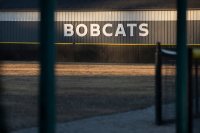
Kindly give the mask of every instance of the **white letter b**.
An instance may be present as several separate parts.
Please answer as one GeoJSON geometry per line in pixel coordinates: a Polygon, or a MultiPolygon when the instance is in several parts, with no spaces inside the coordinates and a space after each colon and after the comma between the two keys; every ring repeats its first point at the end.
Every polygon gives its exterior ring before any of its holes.
{"type": "Polygon", "coordinates": [[[64,36],[73,36],[74,32],[73,29],[73,25],[71,24],[64,24],[64,36]]]}

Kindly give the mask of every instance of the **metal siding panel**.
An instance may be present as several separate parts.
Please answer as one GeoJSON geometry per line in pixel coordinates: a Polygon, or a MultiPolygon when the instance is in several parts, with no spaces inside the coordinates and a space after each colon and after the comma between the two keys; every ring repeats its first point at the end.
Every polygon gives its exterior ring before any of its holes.
{"type": "MultiPolygon", "coordinates": [[[[73,43],[75,43],[77,39],[77,36],[75,34],[73,38],[73,43]]],[[[74,27],[76,27],[77,26],[77,22],[71,20],[73,23],[74,27]]],[[[72,19],[75,18],[76,18],[75,12],[73,12],[72,15],[72,19]]],[[[74,28],[74,30],[75,30],[75,29],[74,28]]]]}
{"type": "MultiPolygon", "coordinates": [[[[144,24],[146,14],[146,10],[142,15],[142,18],[144,24]]],[[[141,43],[144,44],[146,40],[145,41],[146,37],[144,38],[140,37],[141,39],[141,43]]]]}
{"type": "MultiPolygon", "coordinates": [[[[57,40],[64,42],[81,42],[88,43],[86,42],[107,43],[142,43],[140,44],[149,43],[155,43],[160,40],[161,43],[172,44],[176,44],[176,12],[174,11],[121,11],[99,12],[68,12],[63,11],[56,13],[56,18],[57,22],[56,27],[60,30],[57,34],[57,40]],[[64,37],[63,32],[63,27],[64,23],[71,23],[76,26],[81,23],[87,24],[88,28],[88,32],[89,34],[89,23],[97,23],[101,26],[107,22],[102,20],[108,19],[108,23],[113,23],[113,27],[116,27],[118,23],[123,23],[127,36],[129,30],[126,27],[127,22],[140,24],[142,22],[149,23],[149,35],[143,38],[138,36],[138,29],[134,31],[134,37],[126,36],[126,38],[120,36],[119,38],[113,37],[109,38],[102,35],[99,37],[91,37],[87,33],[87,36],[83,38],[77,36],[73,37],[64,37]],[[88,22],[87,19],[90,18],[89,20],[93,20],[93,22],[88,22]],[[78,20],[76,22],[71,20],[78,20]],[[119,20],[118,22],[112,20],[119,20]],[[155,21],[151,21],[154,19],[155,17],[155,21]],[[125,19],[125,22],[121,21],[125,19]]],[[[38,33],[38,29],[39,12],[13,12],[7,14],[9,15],[3,15],[0,11],[0,15],[3,18],[0,18],[0,23],[4,26],[0,29],[6,32],[0,38],[0,40],[17,41],[38,41],[38,37],[36,37],[38,33]],[[2,20],[10,20],[14,22],[1,21],[2,20]],[[31,28],[28,26],[32,25],[31,28]]],[[[199,15],[200,11],[195,10],[188,12],[188,20],[190,20],[188,23],[188,43],[200,43],[199,37],[200,31],[200,19],[199,15]]],[[[143,52],[143,48],[141,47],[131,49],[127,47],[126,49],[122,46],[114,47],[110,47],[102,46],[102,48],[106,49],[115,55],[120,58],[124,57],[131,58],[129,52],[134,51],[134,56],[142,56],[139,51],[143,52]]],[[[83,46],[83,49],[88,47],[83,46]]]]}
{"type": "MultiPolygon", "coordinates": [[[[139,12],[140,16],[139,14],[139,19],[142,19],[143,15],[143,14],[140,13],[142,12],[139,12]]],[[[138,35],[138,42],[141,43],[142,41],[140,37],[138,35]]]]}
{"type": "Polygon", "coordinates": [[[164,31],[165,33],[164,25],[165,21],[163,21],[165,17],[164,14],[164,12],[160,11],[160,15],[159,13],[161,19],[160,22],[161,29],[160,32],[162,34],[159,34],[158,38],[161,38],[162,41],[160,42],[165,43],[165,38],[164,31]]]}
{"type": "MultiPolygon", "coordinates": [[[[192,26],[193,30],[193,34],[192,32],[193,36],[194,39],[192,43],[195,43],[196,34],[195,30],[196,32],[196,27],[195,29],[196,25],[196,21],[193,21],[193,28],[192,26]]],[[[196,11],[193,11],[193,17],[195,18],[197,14],[196,15],[196,11]]]]}
{"type": "MultiPolygon", "coordinates": [[[[168,43],[168,39],[167,41],[168,33],[168,27],[167,29],[169,22],[168,21],[164,21],[164,41],[167,45],[168,43]]],[[[168,20],[168,12],[166,10],[165,16],[168,20]]]]}
{"type": "MultiPolygon", "coordinates": [[[[127,32],[126,33],[127,29],[126,27],[125,29],[125,23],[127,23],[122,21],[123,17],[123,13],[121,12],[120,11],[119,16],[122,24],[123,24],[126,36],[127,36],[127,32]]],[[[127,40],[124,40],[126,39],[122,36],[121,35],[120,41],[121,45],[124,41],[125,42],[127,43],[127,40]]],[[[127,37],[126,38],[129,39],[127,37]]],[[[120,45],[120,47],[121,47],[121,46],[120,45]]]]}
{"type": "Polygon", "coordinates": [[[150,37],[150,33],[151,35],[150,30],[152,30],[152,23],[150,22],[148,22],[148,27],[149,31],[148,38],[148,44],[151,44],[152,42],[152,37],[150,37]]]}
{"type": "MultiPolygon", "coordinates": [[[[160,41],[162,40],[158,40],[158,34],[159,34],[157,30],[156,32],[156,28],[159,29],[159,23],[156,21],[154,21],[155,25],[154,24],[155,28],[154,26],[155,30],[155,41],[158,42],[156,41],[160,41]],[[157,25],[157,26],[156,27],[156,25],[157,25]]],[[[156,13],[158,13],[154,15],[158,17],[159,17],[158,12],[159,14],[158,10],[156,13]]]]}
{"type": "MultiPolygon", "coordinates": [[[[63,27],[65,23],[65,21],[61,23],[57,22],[55,23],[59,23],[59,29],[61,29],[60,33],[61,37],[61,38],[64,42],[68,42],[69,41],[68,38],[67,39],[64,35],[64,28],[63,27]]],[[[68,18],[67,14],[63,11],[62,10],[63,14],[63,17],[68,20],[68,18]]],[[[59,42],[60,42],[60,41],[59,40],[59,42]]]]}
{"type": "MultiPolygon", "coordinates": [[[[119,39],[120,38],[115,36],[114,39],[115,37],[114,42],[115,43],[117,43],[119,39]]],[[[120,17],[118,16],[119,14],[118,13],[112,16],[114,16],[114,19],[120,17]]],[[[114,21],[114,25],[116,25],[113,27],[117,27],[118,23],[119,22],[114,21]]],[[[113,11],[112,14],[114,14],[113,11]]],[[[121,23],[120,20],[119,23],[121,23]]]]}
{"type": "MultiPolygon", "coordinates": [[[[169,22],[168,21],[164,21],[164,41],[167,45],[168,43],[167,38],[168,32],[168,28],[167,27],[169,26],[167,26],[169,22]]],[[[165,16],[168,20],[168,12],[167,13],[166,11],[165,16]]]]}
{"type": "MultiPolygon", "coordinates": [[[[192,21],[192,26],[191,24],[192,32],[193,33],[191,33],[193,37],[193,39],[191,43],[193,44],[194,43],[195,35],[195,21],[192,21]]],[[[196,15],[194,11],[192,11],[193,15],[193,19],[195,16],[196,15]]]]}
{"type": "MultiPolygon", "coordinates": [[[[60,22],[62,23],[56,22],[54,23],[56,24],[58,28],[56,29],[58,33],[59,32],[58,36],[57,34],[58,37],[56,37],[61,39],[56,42],[60,42],[60,40],[63,40],[65,43],[66,40],[64,36],[64,27],[63,29],[64,25],[65,22],[60,22]],[[60,30],[61,31],[58,30],[59,28],[60,30]]],[[[62,11],[62,17],[66,19],[66,15],[64,11],[62,11]]],[[[55,15],[58,16],[58,15],[59,14],[55,15]]]]}
{"type": "MultiPolygon", "coordinates": [[[[173,21],[172,28],[173,32],[172,36],[173,44],[176,44],[176,21],[173,21]]],[[[176,13],[176,15],[177,15],[177,14],[176,13]]]]}
{"type": "MultiPolygon", "coordinates": [[[[168,26],[168,30],[169,32],[167,36],[168,45],[169,44],[173,44],[173,41],[171,37],[170,39],[170,35],[172,35],[172,30],[173,32],[172,25],[172,21],[170,21],[170,23],[166,26],[168,26]]],[[[171,15],[169,11],[168,12],[168,17],[170,17],[170,15],[171,15]]]]}
{"type": "MultiPolygon", "coordinates": [[[[139,43],[139,37],[137,37],[137,30],[138,29],[134,28],[134,32],[132,33],[134,33],[134,37],[130,37],[132,38],[131,43],[137,43],[135,44],[139,43]]],[[[135,15],[138,19],[139,17],[139,12],[137,11],[136,10],[135,15]]],[[[138,23],[137,26],[138,28],[138,23]]]]}
{"type": "MultiPolygon", "coordinates": [[[[195,37],[194,42],[196,44],[198,44],[198,39],[200,38],[199,34],[200,36],[200,32],[198,32],[199,27],[200,29],[198,22],[200,21],[195,21],[195,30],[194,39],[195,37]]],[[[195,14],[196,12],[195,17],[196,19],[200,14],[199,15],[196,11],[195,14]]]]}
{"type": "Polygon", "coordinates": [[[187,37],[187,43],[190,44],[191,43],[193,39],[193,35],[190,33],[194,32],[192,30],[191,24],[192,26],[192,19],[191,21],[192,17],[192,12],[188,12],[188,18],[191,20],[187,21],[187,34],[188,32],[187,37]]]}
{"type": "MultiPolygon", "coordinates": [[[[161,21],[156,21],[155,24],[156,24],[154,28],[156,29],[155,33],[156,31],[156,42],[159,41],[162,43],[162,41],[163,40],[159,39],[160,29],[160,25],[162,24],[158,23],[161,21]],[[157,25],[157,26],[156,27],[156,25],[157,25]]],[[[156,15],[159,19],[160,16],[159,13],[161,12],[157,12],[156,15]]]]}
{"type": "MultiPolygon", "coordinates": [[[[58,43],[60,39],[61,41],[61,32],[62,30],[60,26],[61,24],[61,22],[55,23],[56,25],[56,40],[58,43]]],[[[55,17],[55,18],[59,19],[62,18],[62,11],[58,13],[54,13],[56,14],[55,17]]]]}
{"type": "MultiPolygon", "coordinates": [[[[200,21],[196,21],[196,35],[195,33],[196,37],[195,42],[196,44],[200,44],[200,21]]],[[[200,18],[199,15],[200,17],[200,13],[198,11],[196,14],[196,18],[200,18]]]]}
{"type": "MultiPolygon", "coordinates": [[[[91,38],[93,37],[91,37],[90,36],[90,25],[88,21],[86,24],[88,28],[88,35],[87,33],[86,38],[82,38],[85,39],[84,42],[85,43],[90,41],[90,38],[91,38]]],[[[92,43],[95,42],[95,38],[94,36],[92,40],[92,43]]],[[[82,16],[82,20],[85,18],[83,13],[82,16]]],[[[92,23],[94,22],[95,24],[95,19],[92,23]]]]}
{"type": "MultiPolygon", "coordinates": [[[[168,26],[169,30],[168,39],[168,44],[173,44],[173,38],[169,37],[172,36],[173,36],[173,30],[172,25],[172,21],[170,21],[169,25],[168,23],[169,27],[168,26]]],[[[169,11],[168,13],[169,17],[170,17],[172,13],[169,11]]]]}
{"type": "MultiPolygon", "coordinates": [[[[78,23],[86,23],[88,27],[90,22],[85,22],[86,19],[93,20],[94,23],[98,23],[102,26],[106,21],[99,22],[99,20],[105,19],[104,15],[111,20],[120,19],[119,23],[122,23],[122,19],[132,20],[128,22],[135,22],[139,23],[143,22],[148,23],[151,35],[147,37],[143,38],[138,36],[137,30],[134,31],[136,37],[130,37],[127,33],[127,38],[121,37],[117,38],[113,36],[111,39],[103,37],[102,35],[99,37],[95,37],[91,38],[88,33],[87,38],[81,38],[76,36],[74,39],[78,42],[89,42],[86,40],[90,40],[92,42],[98,42],[126,43],[156,43],[159,39],[163,43],[171,44],[175,42],[175,37],[176,21],[174,21],[174,16],[176,16],[176,12],[172,11],[138,11],[130,12],[125,11],[96,12],[69,12],[61,11],[56,14],[56,19],[60,21],[60,22],[57,22],[56,26],[59,30],[57,40],[61,40],[61,42],[72,42],[72,38],[63,36],[63,27],[64,23],[76,23],[76,26],[78,23]],[[158,21],[153,21],[149,22],[146,20],[152,20],[153,18],[157,18],[157,20],[169,20],[168,22],[158,21]],[[143,21],[132,21],[135,16],[136,20],[145,20],[143,21]],[[65,21],[68,20],[77,20],[80,22],[69,21],[65,21]],[[62,22],[59,20],[65,20],[62,22]]],[[[20,12],[15,13],[11,12],[6,17],[5,15],[0,19],[9,20],[14,21],[9,23],[1,22],[1,23],[6,26],[2,27],[9,31],[5,34],[1,36],[7,36],[8,40],[17,41],[22,40],[21,35],[23,35],[25,39],[23,40],[32,40],[37,41],[34,35],[36,31],[32,29],[29,30],[28,27],[31,25],[36,25],[30,20],[38,20],[39,13],[33,12],[20,12]],[[21,28],[20,24],[24,24],[24,28],[21,28]],[[21,22],[15,22],[19,20],[21,22]],[[33,30],[35,32],[29,32],[33,30]],[[16,31],[13,30],[16,29],[16,31]]],[[[188,11],[188,19],[191,20],[188,24],[188,28],[189,34],[188,39],[189,43],[199,43],[199,29],[196,27],[199,27],[199,22],[196,21],[199,19],[199,11],[188,11]]],[[[111,21],[108,23],[113,23],[116,28],[117,22],[111,21]]],[[[123,24],[126,28],[126,22],[123,22],[123,24]]],[[[126,32],[129,29],[125,28],[126,32]]]]}
{"type": "MultiPolygon", "coordinates": [[[[95,41],[100,40],[98,41],[102,42],[102,36],[101,38],[102,33],[100,31],[100,36],[98,38],[97,37],[95,41]]],[[[102,24],[100,22],[100,30],[102,28],[102,24]]],[[[101,13],[99,17],[101,20],[101,13]]],[[[96,20],[95,23],[98,23],[96,20]]]]}
{"type": "MultiPolygon", "coordinates": [[[[190,21],[187,21],[186,23],[187,37],[187,43],[191,42],[190,41],[190,21]]],[[[190,20],[190,15],[189,17],[190,13],[188,12],[187,11],[187,16],[190,20]]]]}
{"type": "Polygon", "coordinates": [[[194,40],[193,41],[195,45],[197,42],[197,38],[198,34],[197,36],[198,31],[197,28],[198,22],[196,21],[194,21],[194,40]]]}
{"type": "MultiPolygon", "coordinates": [[[[171,44],[170,41],[169,36],[171,33],[170,34],[171,30],[170,27],[171,21],[167,22],[166,23],[166,27],[165,28],[167,29],[166,42],[167,44],[171,44]]],[[[169,10],[167,13],[167,18],[169,18],[170,17],[169,10]]]]}
{"type": "MultiPolygon", "coordinates": [[[[148,15],[148,12],[145,12],[143,16],[144,22],[145,24],[146,22],[146,18],[148,17],[147,13],[148,15]]],[[[147,37],[145,37],[143,41],[143,44],[147,43],[147,37]]]]}
{"type": "MultiPolygon", "coordinates": [[[[147,43],[149,43],[148,37],[149,36],[145,37],[145,43],[149,44],[147,43]]],[[[149,17],[149,12],[146,12],[145,17],[146,18],[149,17]]],[[[146,23],[147,23],[149,27],[149,23],[148,22],[145,18],[145,24],[146,23]]],[[[148,27],[148,29],[149,29],[149,28],[148,27]]]]}
{"type": "MultiPolygon", "coordinates": [[[[156,23],[153,21],[151,21],[151,30],[149,31],[150,33],[149,34],[151,35],[149,35],[151,39],[151,43],[156,43],[155,40],[155,34],[152,34],[156,32],[153,32],[155,27],[154,25],[156,23]]],[[[155,16],[153,15],[155,14],[151,14],[151,17],[155,16]]]]}
{"type": "MultiPolygon", "coordinates": [[[[69,23],[73,24],[74,26],[75,24],[75,23],[71,21],[71,19],[73,16],[73,12],[70,12],[70,14],[71,15],[66,18],[69,19],[69,23]]],[[[73,39],[69,37],[64,37],[69,39],[65,39],[68,40],[67,42],[71,41],[73,44],[75,37],[73,39]]],[[[68,15],[69,13],[66,12],[66,15],[68,15]]],[[[66,24],[66,21],[65,22],[66,24]]]]}

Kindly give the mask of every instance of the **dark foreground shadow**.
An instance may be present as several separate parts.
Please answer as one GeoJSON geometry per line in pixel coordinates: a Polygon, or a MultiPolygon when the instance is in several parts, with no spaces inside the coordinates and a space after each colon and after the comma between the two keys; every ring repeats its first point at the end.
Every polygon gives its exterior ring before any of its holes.
{"type": "MultiPolygon", "coordinates": [[[[8,133],[8,132],[5,119],[5,112],[3,106],[3,104],[2,99],[3,101],[2,96],[3,90],[1,76],[0,77],[0,133],[8,133]]],[[[0,75],[1,73],[1,61],[0,63],[0,75]]]]}

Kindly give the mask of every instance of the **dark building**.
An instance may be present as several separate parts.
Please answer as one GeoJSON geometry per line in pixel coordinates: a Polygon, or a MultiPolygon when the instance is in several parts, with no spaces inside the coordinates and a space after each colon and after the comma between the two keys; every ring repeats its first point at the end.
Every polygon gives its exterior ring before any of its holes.
{"type": "MultiPolygon", "coordinates": [[[[154,58],[155,46],[158,41],[162,43],[166,47],[175,47],[176,41],[176,4],[175,0],[163,1],[165,0],[136,0],[132,1],[128,0],[74,0],[70,1],[66,0],[58,0],[57,3],[55,16],[56,34],[57,56],[57,61],[74,62],[102,62],[135,63],[149,63],[154,62],[154,58]]],[[[38,55],[39,27],[39,5],[38,1],[28,0],[7,0],[0,2],[0,28],[1,34],[0,38],[1,48],[1,58],[7,60],[36,60],[38,55]]],[[[188,44],[197,47],[200,43],[200,0],[192,0],[188,2],[188,44]]]]}

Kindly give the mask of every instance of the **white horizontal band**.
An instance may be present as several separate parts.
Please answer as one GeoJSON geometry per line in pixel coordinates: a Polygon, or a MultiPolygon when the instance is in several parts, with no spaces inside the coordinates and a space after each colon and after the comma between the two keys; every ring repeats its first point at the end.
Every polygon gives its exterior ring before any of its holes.
{"type": "Polygon", "coordinates": [[[177,55],[177,52],[175,51],[165,49],[161,49],[162,52],[169,55],[173,55],[173,56],[177,55]]]}
{"type": "MultiPolygon", "coordinates": [[[[55,15],[55,21],[103,21],[176,21],[177,19],[177,12],[175,11],[112,11],[86,12],[71,12],[73,11],[68,12],[62,11],[64,12],[56,12],[55,15]]],[[[39,21],[40,19],[39,12],[0,12],[0,21],[39,21]]],[[[190,10],[188,11],[187,20],[200,20],[200,10],[190,10]]]]}

